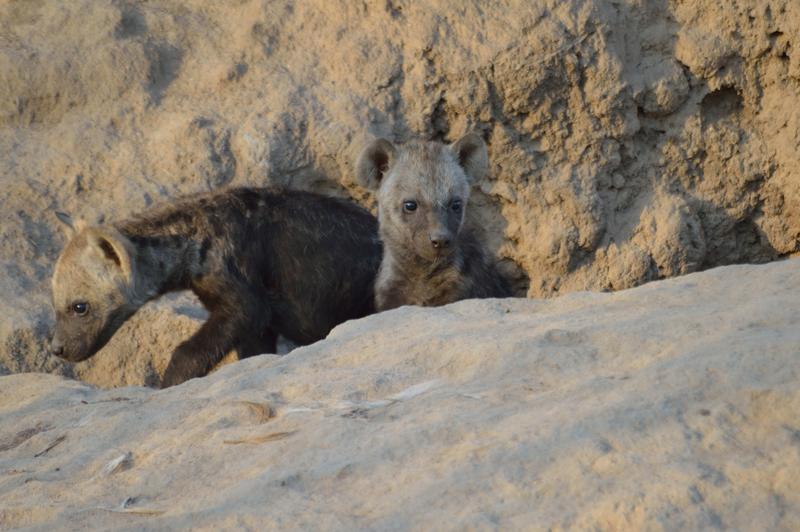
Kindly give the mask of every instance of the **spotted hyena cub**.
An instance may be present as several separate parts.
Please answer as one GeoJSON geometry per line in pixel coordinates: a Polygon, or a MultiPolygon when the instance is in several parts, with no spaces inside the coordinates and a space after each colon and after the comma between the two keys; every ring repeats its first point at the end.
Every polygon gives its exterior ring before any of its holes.
{"type": "MultiPolygon", "coordinates": [[[[242,188],[194,196],[112,225],[73,228],[74,234],[57,261],[52,281],[56,323],[52,346],[54,354],[71,361],[85,360],[102,348],[117,330],[144,303],[172,290],[192,289],[211,315],[195,334],[175,349],[161,384],[167,387],[206,374],[229,350],[236,349],[241,357],[274,352],[278,333],[301,345],[324,338],[336,324],[374,312],[373,284],[381,259],[381,246],[377,233],[377,221],[371,214],[350,202],[303,192],[242,188]]],[[[71,226],[71,219],[61,214],[61,220],[71,226]]]]}
{"type": "Polygon", "coordinates": [[[509,283],[498,271],[494,260],[464,221],[470,194],[470,185],[483,177],[488,169],[487,147],[479,135],[471,133],[449,146],[436,142],[414,141],[399,147],[384,139],[376,139],[364,149],[357,162],[357,177],[362,184],[377,191],[379,210],[379,232],[384,245],[383,258],[375,285],[376,309],[383,310],[407,304],[435,306],[467,298],[506,297],[512,295],[509,283]]]}

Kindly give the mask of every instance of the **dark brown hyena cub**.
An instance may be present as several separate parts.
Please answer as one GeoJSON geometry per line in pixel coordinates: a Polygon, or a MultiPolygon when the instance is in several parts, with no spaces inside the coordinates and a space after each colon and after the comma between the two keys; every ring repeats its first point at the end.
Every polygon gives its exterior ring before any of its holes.
{"type": "Polygon", "coordinates": [[[470,194],[470,185],[484,176],[488,168],[488,156],[485,143],[477,134],[468,134],[450,146],[435,142],[414,141],[399,147],[384,139],[376,139],[364,149],[357,163],[357,178],[364,185],[377,191],[379,210],[379,232],[384,245],[383,256],[375,287],[377,310],[383,310],[407,304],[434,306],[468,298],[507,297],[511,295],[510,283],[497,269],[494,258],[486,250],[473,231],[465,225],[465,214],[470,194]]]}
{"type": "MultiPolygon", "coordinates": [[[[240,358],[275,351],[276,335],[281,334],[300,345],[323,339],[336,324],[374,312],[373,283],[382,257],[376,218],[351,202],[303,192],[244,188],[190,197],[113,225],[77,228],[56,263],[52,284],[56,323],[52,347],[54,354],[71,361],[85,360],[101,349],[117,330],[144,303],[172,290],[192,289],[211,314],[196,334],[175,349],[161,384],[167,387],[207,373],[230,349],[237,349],[240,358]]],[[[69,224],[69,219],[63,215],[59,219],[69,224]]]]}

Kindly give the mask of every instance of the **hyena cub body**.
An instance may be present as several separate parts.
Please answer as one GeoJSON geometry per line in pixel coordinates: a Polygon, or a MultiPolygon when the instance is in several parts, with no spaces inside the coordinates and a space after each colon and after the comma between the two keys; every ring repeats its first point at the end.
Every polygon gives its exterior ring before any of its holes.
{"type": "Polygon", "coordinates": [[[113,225],[78,228],[56,263],[52,284],[56,320],[53,353],[73,362],[87,359],[103,347],[121,325],[146,302],[169,291],[191,289],[209,311],[209,318],[193,336],[175,349],[161,385],[170,386],[207,373],[230,349],[237,349],[240,358],[274,351],[278,333],[302,345],[324,338],[334,325],[374,312],[373,282],[380,263],[381,249],[375,217],[359,207],[345,201],[304,192],[243,188],[194,196],[113,225]]]}
{"type": "Polygon", "coordinates": [[[494,260],[465,221],[465,212],[470,194],[470,185],[484,176],[488,168],[488,156],[485,143],[477,134],[469,134],[450,146],[435,142],[414,141],[402,146],[396,146],[386,139],[377,139],[365,148],[357,162],[357,177],[362,184],[377,191],[379,210],[379,232],[384,245],[383,258],[375,285],[376,309],[383,310],[407,304],[427,306],[436,306],[467,298],[506,297],[512,295],[509,283],[498,271],[494,260]]]}

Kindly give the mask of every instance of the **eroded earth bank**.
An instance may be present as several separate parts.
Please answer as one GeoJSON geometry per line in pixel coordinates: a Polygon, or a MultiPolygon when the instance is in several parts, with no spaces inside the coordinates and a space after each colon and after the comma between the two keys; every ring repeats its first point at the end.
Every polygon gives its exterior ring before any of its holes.
{"type": "Polygon", "coordinates": [[[92,0],[58,1],[6,1],[0,5],[0,306],[0,372],[43,371],[69,375],[103,386],[156,382],[171,348],[197,326],[197,308],[190,302],[153,307],[129,324],[109,347],[88,363],[70,367],[46,355],[46,339],[53,320],[48,285],[53,263],[65,240],[51,211],[61,209],[91,222],[116,219],[179,194],[238,184],[276,184],[346,196],[373,208],[375,198],[354,183],[353,161],[368,137],[456,139],[470,128],[482,133],[490,146],[490,177],[478,184],[469,209],[516,281],[517,295],[547,297],[576,290],[617,290],[722,264],[766,261],[797,253],[800,240],[800,43],[800,4],[792,0],[724,3],[709,0],[628,2],[598,1],[420,2],[165,1],[152,3],[92,0]]]}

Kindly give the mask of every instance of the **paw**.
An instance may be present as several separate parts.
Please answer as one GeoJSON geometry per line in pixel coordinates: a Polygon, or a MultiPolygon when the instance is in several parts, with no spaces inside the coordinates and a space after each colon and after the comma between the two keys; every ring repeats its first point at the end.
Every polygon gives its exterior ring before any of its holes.
{"type": "Polygon", "coordinates": [[[187,380],[171,363],[167,368],[161,381],[161,387],[162,389],[170,387],[181,383],[187,380]]]}
{"type": "Polygon", "coordinates": [[[194,360],[173,356],[165,372],[161,382],[161,389],[180,384],[190,379],[204,375],[204,373],[194,360]]]}

